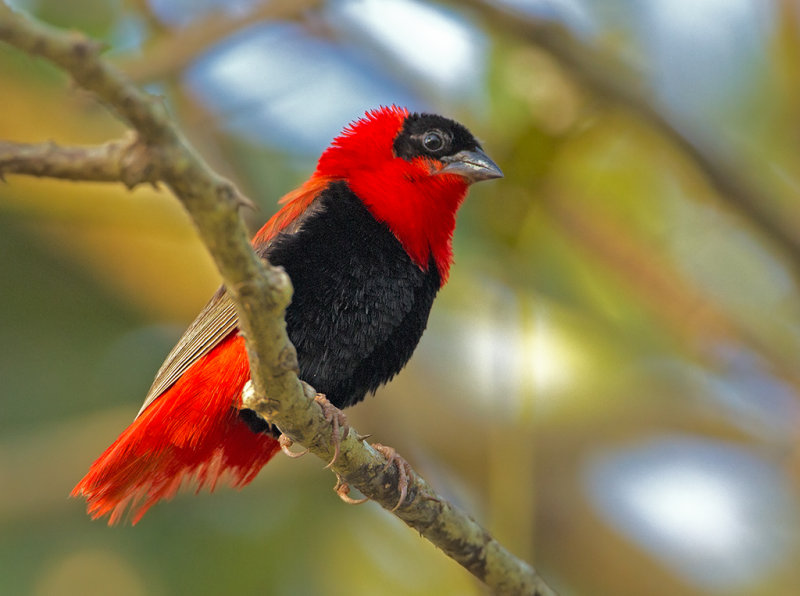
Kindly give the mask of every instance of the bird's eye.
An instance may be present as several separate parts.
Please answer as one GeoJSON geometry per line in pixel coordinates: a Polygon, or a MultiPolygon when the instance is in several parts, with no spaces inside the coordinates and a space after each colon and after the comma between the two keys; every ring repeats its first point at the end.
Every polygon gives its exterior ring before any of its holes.
{"type": "Polygon", "coordinates": [[[445,141],[443,134],[437,130],[432,130],[425,133],[422,143],[425,149],[432,152],[438,151],[443,148],[445,141]]]}

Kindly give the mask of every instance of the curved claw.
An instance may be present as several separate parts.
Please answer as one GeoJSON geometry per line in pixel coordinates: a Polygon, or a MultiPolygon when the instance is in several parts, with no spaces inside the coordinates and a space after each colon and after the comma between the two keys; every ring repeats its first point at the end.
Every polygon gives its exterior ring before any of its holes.
{"type": "Polygon", "coordinates": [[[300,452],[294,452],[289,449],[293,445],[293,441],[285,435],[282,434],[278,439],[279,446],[284,454],[291,458],[297,458],[301,457],[309,452],[309,449],[307,448],[300,452]]]}
{"type": "Polygon", "coordinates": [[[349,496],[350,488],[349,484],[343,480],[343,479],[337,472],[337,482],[334,488],[334,490],[342,501],[348,504],[355,505],[359,505],[364,503],[369,500],[367,496],[360,499],[354,499],[349,496]]]}
{"type": "Polygon", "coordinates": [[[410,464],[391,447],[376,443],[371,446],[383,454],[388,460],[383,469],[384,473],[393,463],[396,467],[398,472],[398,488],[400,495],[398,502],[390,512],[396,511],[404,502],[407,496],[409,481],[412,471],[410,464]]]}
{"type": "Polygon", "coordinates": [[[334,457],[331,460],[325,467],[325,469],[330,469],[337,459],[340,453],[340,441],[346,439],[349,434],[350,428],[345,414],[328,401],[326,397],[322,394],[316,394],[314,400],[321,408],[326,420],[332,425],[333,431],[334,457]],[[340,429],[342,432],[340,437],[340,429]]]}

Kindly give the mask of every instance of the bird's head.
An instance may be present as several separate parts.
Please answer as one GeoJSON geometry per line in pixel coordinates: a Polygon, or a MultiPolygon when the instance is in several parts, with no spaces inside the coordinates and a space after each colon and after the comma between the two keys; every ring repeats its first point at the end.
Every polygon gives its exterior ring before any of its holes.
{"type": "Polygon", "coordinates": [[[466,194],[469,185],[477,181],[502,177],[502,172],[483,151],[477,140],[463,125],[439,115],[410,113],[407,109],[394,106],[369,111],[364,117],[352,123],[337,137],[321,156],[314,176],[321,179],[344,180],[377,219],[385,223],[393,232],[415,263],[427,270],[432,258],[443,281],[447,276],[452,259],[451,243],[456,213],[466,194]]]}

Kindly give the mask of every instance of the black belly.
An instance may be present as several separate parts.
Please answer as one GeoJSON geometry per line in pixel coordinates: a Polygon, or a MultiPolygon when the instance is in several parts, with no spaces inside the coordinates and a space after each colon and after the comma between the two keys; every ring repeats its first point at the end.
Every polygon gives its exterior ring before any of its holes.
{"type": "Polygon", "coordinates": [[[294,286],[293,299],[286,313],[288,335],[297,349],[301,378],[327,397],[330,402],[341,408],[355,404],[397,374],[409,360],[425,329],[433,300],[440,286],[440,277],[433,261],[425,272],[413,262],[386,225],[375,220],[344,182],[330,184],[319,199],[320,203],[305,215],[296,231],[281,234],[265,249],[270,262],[285,268],[294,286]]]}

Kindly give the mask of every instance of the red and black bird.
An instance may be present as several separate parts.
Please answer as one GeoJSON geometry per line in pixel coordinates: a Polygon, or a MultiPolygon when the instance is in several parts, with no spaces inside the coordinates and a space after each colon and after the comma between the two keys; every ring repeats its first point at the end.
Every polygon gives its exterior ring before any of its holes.
{"type": "MultiPolygon", "coordinates": [[[[425,329],[434,297],[446,281],[452,261],[452,238],[458,210],[471,183],[503,176],[472,135],[463,125],[438,115],[412,113],[401,107],[372,110],[344,130],[321,155],[313,176],[282,199],[283,206],[252,239],[256,252],[287,271],[295,289],[286,317],[288,335],[298,351],[299,375],[339,409],[356,404],[396,375],[409,360],[425,329]]],[[[114,524],[130,506],[135,524],[155,501],[172,496],[186,478],[213,489],[222,476],[238,487],[248,484],[279,449],[279,432],[242,406],[241,393],[250,373],[243,338],[239,335],[234,304],[221,287],[184,334],[161,367],[136,419],[93,464],[72,494],[86,497],[89,513],[95,518],[108,514],[114,524]]]]}

